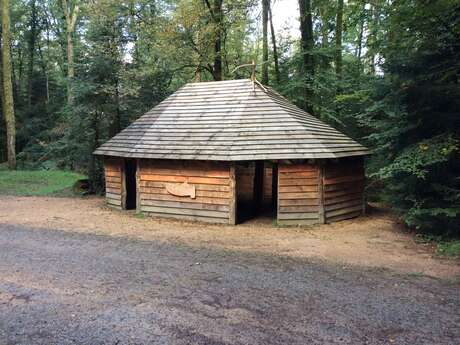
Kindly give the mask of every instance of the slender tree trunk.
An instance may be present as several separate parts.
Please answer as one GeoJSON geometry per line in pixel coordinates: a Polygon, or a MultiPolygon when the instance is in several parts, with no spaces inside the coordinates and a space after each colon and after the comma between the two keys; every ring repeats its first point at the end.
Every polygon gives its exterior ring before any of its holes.
{"type": "Polygon", "coordinates": [[[337,10],[336,23],[335,49],[336,74],[339,81],[342,77],[342,42],[343,20],[343,12],[344,0],[338,0],[337,10]]]}
{"type": "Polygon", "coordinates": [[[280,79],[279,62],[277,49],[275,32],[274,29],[272,17],[272,13],[270,1],[268,0],[269,2],[268,1],[269,8],[268,6],[269,15],[270,27],[272,44],[273,50],[273,54],[275,69],[275,78],[278,85],[280,83],[280,79]]]}
{"type": "Polygon", "coordinates": [[[324,53],[322,54],[321,59],[321,67],[325,70],[329,68],[330,60],[326,53],[326,50],[329,46],[329,39],[328,18],[324,10],[325,9],[320,8],[319,10],[319,14],[321,19],[321,26],[320,30],[321,36],[321,47],[324,53]]]}
{"type": "Polygon", "coordinates": [[[312,103],[313,93],[312,88],[309,84],[313,81],[314,75],[314,71],[313,48],[314,46],[313,29],[311,7],[311,0],[299,0],[300,18],[301,43],[301,47],[303,58],[303,73],[307,79],[304,94],[305,94],[304,107],[306,111],[313,113],[313,101],[312,103]]]}
{"type": "Polygon", "coordinates": [[[213,74],[214,80],[219,81],[223,79],[222,76],[222,31],[223,11],[222,13],[223,0],[214,0],[214,3],[212,13],[216,27],[216,34],[214,46],[214,52],[215,54],[214,59],[213,74]]]}
{"type": "Polygon", "coordinates": [[[269,0],[262,0],[262,24],[263,28],[262,49],[262,84],[268,84],[269,80],[268,73],[268,14],[269,0]]]}
{"type": "Polygon", "coordinates": [[[28,78],[28,84],[27,103],[29,107],[31,106],[32,94],[34,64],[35,54],[35,45],[37,33],[37,19],[36,6],[36,2],[37,1],[33,0],[31,4],[30,32],[29,43],[29,55],[28,78]]]}
{"type": "Polygon", "coordinates": [[[68,7],[67,0],[62,0],[62,5],[66,21],[66,31],[67,47],[66,51],[67,59],[67,97],[68,105],[72,107],[74,98],[73,91],[73,80],[75,75],[74,62],[73,34],[75,30],[75,26],[77,19],[80,5],[76,4],[73,9],[68,7]]]}
{"type": "Polygon", "coordinates": [[[16,135],[13,94],[12,77],[12,71],[10,49],[10,22],[9,9],[10,7],[9,0],[2,0],[2,70],[3,92],[2,106],[6,124],[7,140],[7,149],[8,165],[10,169],[16,169],[16,149],[15,147],[16,135]]]}

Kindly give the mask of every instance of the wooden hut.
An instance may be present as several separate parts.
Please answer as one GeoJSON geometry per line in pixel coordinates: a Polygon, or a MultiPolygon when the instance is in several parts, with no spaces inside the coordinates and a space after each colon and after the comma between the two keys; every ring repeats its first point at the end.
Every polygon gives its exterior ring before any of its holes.
{"type": "Polygon", "coordinates": [[[188,83],[96,150],[95,154],[104,156],[107,204],[120,209],[133,209],[155,216],[234,224],[271,207],[279,224],[305,224],[326,223],[359,216],[363,211],[363,187],[364,181],[363,156],[370,153],[365,147],[295,106],[270,88],[247,79],[216,82],[188,83]]]}

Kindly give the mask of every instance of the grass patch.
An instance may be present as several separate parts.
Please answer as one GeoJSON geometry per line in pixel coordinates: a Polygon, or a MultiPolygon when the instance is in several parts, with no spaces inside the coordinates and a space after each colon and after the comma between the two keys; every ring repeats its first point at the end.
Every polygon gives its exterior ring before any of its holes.
{"type": "Polygon", "coordinates": [[[70,192],[74,184],[77,180],[85,178],[85,176],[74,172],[54,170],[37,170],[33,171],[21,170],[16,171],[0,170],[0,194],[22,196],[36,196],[59,195],[62,193],[65,195],[73,194],[70,192]]]}
{"type": "Polygon", "coordinates": [[[437,247],[437,253],[440,255],[448,256],[453,257],[460,257],[460,240],[452,240],[454,241],[443,242],[439,243],[437,247]]]}

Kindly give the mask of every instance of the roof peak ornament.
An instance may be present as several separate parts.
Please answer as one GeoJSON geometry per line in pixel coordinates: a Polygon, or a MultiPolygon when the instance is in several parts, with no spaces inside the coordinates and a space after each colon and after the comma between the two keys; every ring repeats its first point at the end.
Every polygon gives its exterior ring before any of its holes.
{"type": "MultiPolygon", "coordinates": [[[[250,78],[253,83],[253,88],[255,92],[255,86],[256,84],[260,86],[266,93],[267,91],[267,90],[263,84],[259,82],[256,78],[256,69],[257,65],[254,59],[253,59],[251,63],[238,66],[232,70],[232,74],[238,70],[238,69],[247,67],[251,67],[251,76],[250,78]]],[[[270,62],[268,61],[264,61],[260,63],[262,64],[261,65],[270,62]]]]}

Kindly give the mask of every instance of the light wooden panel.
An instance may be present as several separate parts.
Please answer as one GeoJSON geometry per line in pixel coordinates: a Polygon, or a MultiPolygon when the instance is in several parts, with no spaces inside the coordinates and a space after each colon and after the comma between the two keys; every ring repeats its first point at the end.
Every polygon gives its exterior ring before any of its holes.
{"type": "Polygon", "coordinates": [[[320,196],[318,188],[319,180],[319,167],[315,165],[305,164],[279,164],[278,171],[278,223],[288,225],[314,224],[319,222],[319,212],[320,196]]]}
{"type": "Polygon", "coordinates": [[[233,211],[231,201],[233,197],[234,184],[230,185],[230,167],[228,163],[184,161],[139,160],[138,174],[140,211],[156,216],[221,223],[233,222],[230,216],[233,211]],[[192,198],[188,196],[178,196],[170,194],[165,187],[165,183],[182,185],[183,181],[195,186],[196,198],[192,198]]]}
{"type": "Polygon", "coordinates": [[[122,169],[123,165],[123,159],[119,158],[114,158],[106,157],[104,160],[104,166],[106,189],[106,200],[108,205],[115,208],[122,209],[123,180],[123,173],[122,169]]]}
{"type": "Polygon", "coordinates": [[[363,162],[360,158],[353,160],[345,160],[326,164],[324,168],[324,177],[323,181],[324,187],[324,205],[326,222],[333,222],[356,217],[362,214],[364,205],[363,199],[364,183],[364,173],[363,162]]]}

